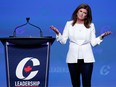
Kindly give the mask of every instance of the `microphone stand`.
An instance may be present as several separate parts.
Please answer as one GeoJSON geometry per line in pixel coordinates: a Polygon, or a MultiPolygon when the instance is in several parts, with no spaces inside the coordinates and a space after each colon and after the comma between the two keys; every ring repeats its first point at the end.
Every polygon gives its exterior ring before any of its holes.
{"type": "Polygon", "coordinates": [[[28,24],[38,29],[39,29],[40,33],[40,37],[43,37],[43,33],[41,29],[42,28],[40,28],[37,26],[33,24],[32,24],[29,22],[30,18],[26,18],[26,21],[28,21],[24,24],[20,25],[15,28],[13,33],[13,37],[16,37],[16,30],[21,27],[22,27],[28,24]]]}

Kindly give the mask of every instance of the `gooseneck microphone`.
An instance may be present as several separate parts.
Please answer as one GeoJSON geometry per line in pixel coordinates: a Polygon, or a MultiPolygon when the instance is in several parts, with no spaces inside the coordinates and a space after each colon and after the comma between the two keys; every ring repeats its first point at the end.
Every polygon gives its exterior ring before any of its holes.
{"type": "Polygon", "coordinates": [[[13,37],[16,37],[16,30],[19,28],[24,26],[28,24],[38,29],[39,29],[40,33],[40,37],[43,37],[43,33],[40,27],[36,26],[37,25],[32,24],[29,22],[30,18],[26,18],[26,21],[28,21],[24,24],[20,25],[15,28],[13,33],[13,37]]]}

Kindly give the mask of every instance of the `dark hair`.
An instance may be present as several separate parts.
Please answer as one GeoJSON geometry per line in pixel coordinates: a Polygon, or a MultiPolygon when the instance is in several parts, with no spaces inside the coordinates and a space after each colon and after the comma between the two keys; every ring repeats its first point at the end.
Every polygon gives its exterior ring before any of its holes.
{"type": "Polygon", "coordinates": [[[75,10],[72,15],[72,19],[73,21],[72,26],[74,26],[77,20],[77,14],[78,10],[82,8],[87,10],[87,16],[84,20],[84,24],[86,28],[90,28],[90,25],[92,21],[92,14],[90,6],[87,4],[82,4],[78,6],[75,10]]]}

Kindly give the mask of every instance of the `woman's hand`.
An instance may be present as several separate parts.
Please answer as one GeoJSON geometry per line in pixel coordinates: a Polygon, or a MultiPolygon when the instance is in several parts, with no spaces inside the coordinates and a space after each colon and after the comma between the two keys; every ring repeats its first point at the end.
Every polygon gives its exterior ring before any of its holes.
{"type": "Polygon", "coordinates": [[[110,35],[112,32],[108,31],[106,32],[105,32],[100,35],[100,39],[102,39],[106,36],[110,35]]]}
{"type": "Polygon", "coordinates": [[[60,32],[59,31],[56,27],[52,26],[49,27],[52,29],[58,36],[60,32]]]}

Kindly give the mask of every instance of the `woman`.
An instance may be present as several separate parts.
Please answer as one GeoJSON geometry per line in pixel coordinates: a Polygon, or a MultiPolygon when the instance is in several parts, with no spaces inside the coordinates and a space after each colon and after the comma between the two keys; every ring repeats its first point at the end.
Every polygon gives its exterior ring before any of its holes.
{"type": "Polygon", "coordinates": [[[67,62],[70,74],[73,87],[80,87],[80,75],[82,75],[82,81],[83,87],[91,87],[91,81],[93,66],[93,64],[95,61],[91,46],[95,46],[101,43],[103,38],[106,36],[111,34],[111,32],[109,31],[102,34],[98,37],[96,37],[95,32],[94,22],[93,24],[92,22],[92,18],[91,9],[89,5],[87,4],[80,4],[73,13],[72,16],[72,20],[67,22],[66,24],[62,36],[61,34],[57,28],[53,26],[49,27],[56,33],[56,38],[61,44],[65,44],[68,38],[70,40],[69,49],[67,55],[67,57],[66,62],[67,62]]]}

